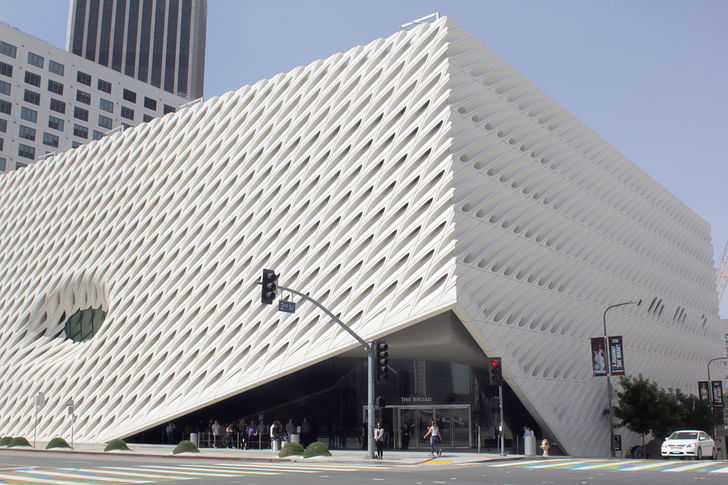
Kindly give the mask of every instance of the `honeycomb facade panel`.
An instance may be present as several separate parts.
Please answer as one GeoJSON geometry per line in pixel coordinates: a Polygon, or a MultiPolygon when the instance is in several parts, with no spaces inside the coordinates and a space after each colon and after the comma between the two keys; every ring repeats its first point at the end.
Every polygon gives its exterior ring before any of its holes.
{"type": "Polygon", "coordinates": [[[708,356],[719,350],[717,300],[712,289],[710,233],[706,223],[452,21],[444,18],[284,73],[54,157],[0,179],[0,311],[2,315],[0,357],[0,430],[7,435],[30,435],[34,426],[32,396],[42,390],[49,400],[38,415],[38,438],[49,439],[65,426],[62,405],[71,397],[76,405],[75,439],[84,442],[129,436],[359,347],[352,337],[311,305],[301,304],[292,315],[260,303],[259,275],[264,266],[280,272],[282,285],[308,292],[368,341],[387,335],[453,310],[485,355],[503,357],[506,381],[542,428],[569,452],[582,455],[606,455],[605,385],[591,374],[588,338],[601,335],[601,313],[608,304],[642,297],[643,304],[609,313],[609,334],[624,335],[627,373],[641,373],[665,386],[692,391],[708,356]]]}

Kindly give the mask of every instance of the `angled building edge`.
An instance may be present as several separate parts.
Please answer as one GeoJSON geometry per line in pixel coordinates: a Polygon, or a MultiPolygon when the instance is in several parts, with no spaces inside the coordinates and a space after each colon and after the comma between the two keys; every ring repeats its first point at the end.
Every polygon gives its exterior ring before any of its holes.
{"type": "Polygon", "coordinates": [[[3,317],[0,356],[0,433],[29,436],[35,428],[34,394],[42,391],[47,399],[37,418],[38,439],[50,439],[67,425],[62,409],[69,397],[75,401],[75,439],[98,442],[133,435],[214,404],[262,388],[336,358],[363,358],[352,338],[312,306],[300,303],[294,315],[260,304],[259,275],[263,267],[279,271],[282,285],[310,293],[365,339],[392,338],[398,358],[446,360],[484,368],[488,356],[502,356],[507,386],[544,434],[573,455],[607,455],[608,433],[604,379],[592,377],[589,338],[602,335],[602,311],[612,303],[641,298],[643,304],[609,313],[609,334],[624,336],[627,374],[643,374],[662,385],[693,392],[711,355],[721,350],[709,225],[448,18],[442,18],[257,83],[59,155],[1,179],[0,313],[3,317]],[[441,327],[443,345],[430,343],[441,327]]]}

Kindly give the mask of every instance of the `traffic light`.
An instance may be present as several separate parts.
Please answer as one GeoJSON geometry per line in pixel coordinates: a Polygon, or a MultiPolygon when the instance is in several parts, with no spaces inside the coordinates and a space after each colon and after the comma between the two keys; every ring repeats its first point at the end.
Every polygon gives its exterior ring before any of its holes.
{"type": "Polygon", "coordinates": [[[388,376],[388,345],[384,341],[376,342],[376,370],[377,380],[386,380],[388,376]]]}
{"type": "Polygon", "coordinates": [[[278,281],[278,277],[273,270],[264,269],[262,279],[261,302],[265,304],[272,304],[276,298],[277,294],[278,281]]]}
{"type": "Polygon", "coordinates": [[[499,384],[503,381],[501,358],[494,358],[490,360],[490,373],[492,382],[499,384]]]}

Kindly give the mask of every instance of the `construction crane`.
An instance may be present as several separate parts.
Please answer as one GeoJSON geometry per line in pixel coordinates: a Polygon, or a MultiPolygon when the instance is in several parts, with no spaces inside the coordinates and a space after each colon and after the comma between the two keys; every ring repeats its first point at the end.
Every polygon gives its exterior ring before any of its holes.
{"type": "Polygon", "coordinates": [[[727,285],[728,281],[728,244],[727,242],[723,252],[722,257],[716,268],[716,290],[718,294],[719,298],[719,302],[721,301],[727,285]]]}

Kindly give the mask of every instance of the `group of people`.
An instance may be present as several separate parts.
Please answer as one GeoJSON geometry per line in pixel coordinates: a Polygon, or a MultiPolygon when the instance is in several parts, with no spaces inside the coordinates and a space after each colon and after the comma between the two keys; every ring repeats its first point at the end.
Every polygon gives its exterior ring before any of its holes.
{"type": "MultiPolygon", "coordinates": [[[[210,420],[207,429],[209,436],[209,445],[214,448],[221,447],[245,449],[249,447],[258,447],[263,442],[270,438],[270,447],[277,440],[287,439],[299,429],[294,423],[293,419],[289,419],[286,425],[282,426],[280,422],[276,420],[271,425],[267,425],[261,420],[259,424],[253,419],[247,420],[241,419],[224,424],[217,420],[210,420]]],[[[307,418],[303,418],[300,432],[301,444],[307,443],[309,434],[309,424],[307,418]]]]}

